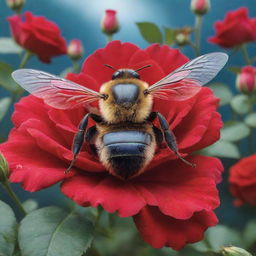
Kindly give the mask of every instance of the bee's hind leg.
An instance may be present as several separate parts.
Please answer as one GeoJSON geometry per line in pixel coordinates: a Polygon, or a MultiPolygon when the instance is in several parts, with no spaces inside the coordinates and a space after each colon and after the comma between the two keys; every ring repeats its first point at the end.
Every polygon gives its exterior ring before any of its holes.
{"type": "MultiPolygon", "coordinates": [[[[89,117],[90,117],[96,122],[100,122],[102,121],[101,117],[94,114],[89,113],[87,114],[86,114],[82,120],[79,125],[79,129],[74,138],[72,148],[73,158],[69,166],[65,171],[65,174],[67,174],[71,169],[74,166],[76,159],[77,156],[81,150],[82,146],[84,142],[86,127],[87,129],[88,121],[89,117]]],[[[89,133],[90,129],[90,127],[88,130],[89,133]]]]}
{"type": "Polygon", "coordinates": [[[176,139],[172,131],[170,130],[169,129],[169,125],[167,121],[164,117],[163,115],[158,112],[156,112],[160,125],[164,135],[164,138],[169,148],[175,153],[177,157],[185,163],[191,166],[192,167],[196,167],[196,165],[192,163],[191,163],[186,160],[179,154],[177,144],[176,139]]]}

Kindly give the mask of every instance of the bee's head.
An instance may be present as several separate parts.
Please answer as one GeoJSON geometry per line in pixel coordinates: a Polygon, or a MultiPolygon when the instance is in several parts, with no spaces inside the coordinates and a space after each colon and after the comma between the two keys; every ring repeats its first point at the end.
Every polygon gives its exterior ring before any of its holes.
{"type": "Polygon", "coordinates": [[[126,78],[131,78],[140,79],[140,77],[138,73],[137,72],[137,71],[130,69],[118,69],[118,70],[114,72],[112,76],[112,80],[126,78]]]}

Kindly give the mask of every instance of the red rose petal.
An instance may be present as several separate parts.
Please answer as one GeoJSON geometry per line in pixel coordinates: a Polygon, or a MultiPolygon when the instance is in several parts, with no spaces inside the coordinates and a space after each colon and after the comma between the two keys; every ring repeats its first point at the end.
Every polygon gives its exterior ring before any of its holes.
{"type": "Polygon", "coordinates": [[[164,246],[168,246],[178,251],[188,243],[193,243],[199,241],[203,239],[203,235],[205,231],[208,227],[216,225],[218,221],[217,218],[213,212],[202,211],[194,214],[190,219],[184,220],[178,220],[165,215],[160,212],[157,207],[144,207],[139,214],[137,214],[134,218],[135,223],[144,240],[148,243],[155,248],[160,248],[164,246]]]}
{"type": "Polygon", "coordinates": [[[194,169],[179,161],[169,161],[155,169],[147,172],[137,178],[126,181],[120,180],[108,174],[102,175],[82,174],[78,174],[72,178],[64,181],[61,188],[63,193],[81,205],[91,205],[95,207],[101,205],[106,211],[111,212],[117,211],[121,217],[126,217],[134,215],[147,204],[157,206],[161,209],[162,212],[179,219],[186,219],[191,217],[195,211],[207,210],[211,210],[217,207],[219,203],[216,187],[216,182],[220,180],[220,174],[222,167],[220,161],[214,158],[199,156],[193,156],[189,160],[197,164],[197,168],[194,169]],[[173,166],[171,170],[169,166],[173,166]]]}

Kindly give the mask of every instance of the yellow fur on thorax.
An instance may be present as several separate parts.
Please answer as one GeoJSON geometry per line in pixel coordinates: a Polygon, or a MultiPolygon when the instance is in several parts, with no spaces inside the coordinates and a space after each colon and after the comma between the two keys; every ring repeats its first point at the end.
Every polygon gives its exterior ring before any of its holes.
{"type": "Polygon", "coordinates": [[[148,88],[148,84],[145,82],[138,79],[127,78],[125,79],[120,79],[112,80],[103,84],[99,93],[108,95],[108,98],[106,100],[102,99],[99,102],[99,104],[101,115],[106,122],[111,123],[116,123],[128,121],[135,122],[143,122],[147,118],[150,113],[152,108],[153,100],[151,95],[144,95],[144,90],[148,88]],[[115,103],[113,95],[111,90],[114,85],[119,84],[129,84],[136,84],[139,88],[139,96],[137,101],[130,109],[126,109],[115,103]]]}

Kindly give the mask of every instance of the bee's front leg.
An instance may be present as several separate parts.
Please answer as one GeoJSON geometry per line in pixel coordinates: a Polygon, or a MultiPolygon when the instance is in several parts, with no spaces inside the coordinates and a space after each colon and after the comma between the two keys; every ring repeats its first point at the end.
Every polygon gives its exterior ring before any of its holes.
{"type": "Polygon", "coordinates": [[[197,166],[196,165],[187,161],[179,154],[176,139],[173,133],[169,128],[169,125],[167,121],[163,115],[161,113],[157,112],[152,112],[150,116],[154,119],[157,116],[163,133],[165,141],[166,142],[168,147],[175,153],[177,157],[183,161],[185,163],[193,167],[197,166]]]}
{"type": "Polygon", "coordinates": [[[78,129],[79,127],[79,129],[74,138],[72,148],[73,158],[68,168],[68,169],[65,170],[65,174],[67,174],[75,164],[76,158],[80,151],[84,142],[86,128],[87,128],[89,117],[91,117],[95,122],[99,122],[102,120],[101,117],[94,114],[89,113],[85,115],[85,116],[80,123],[78,129]]]}

